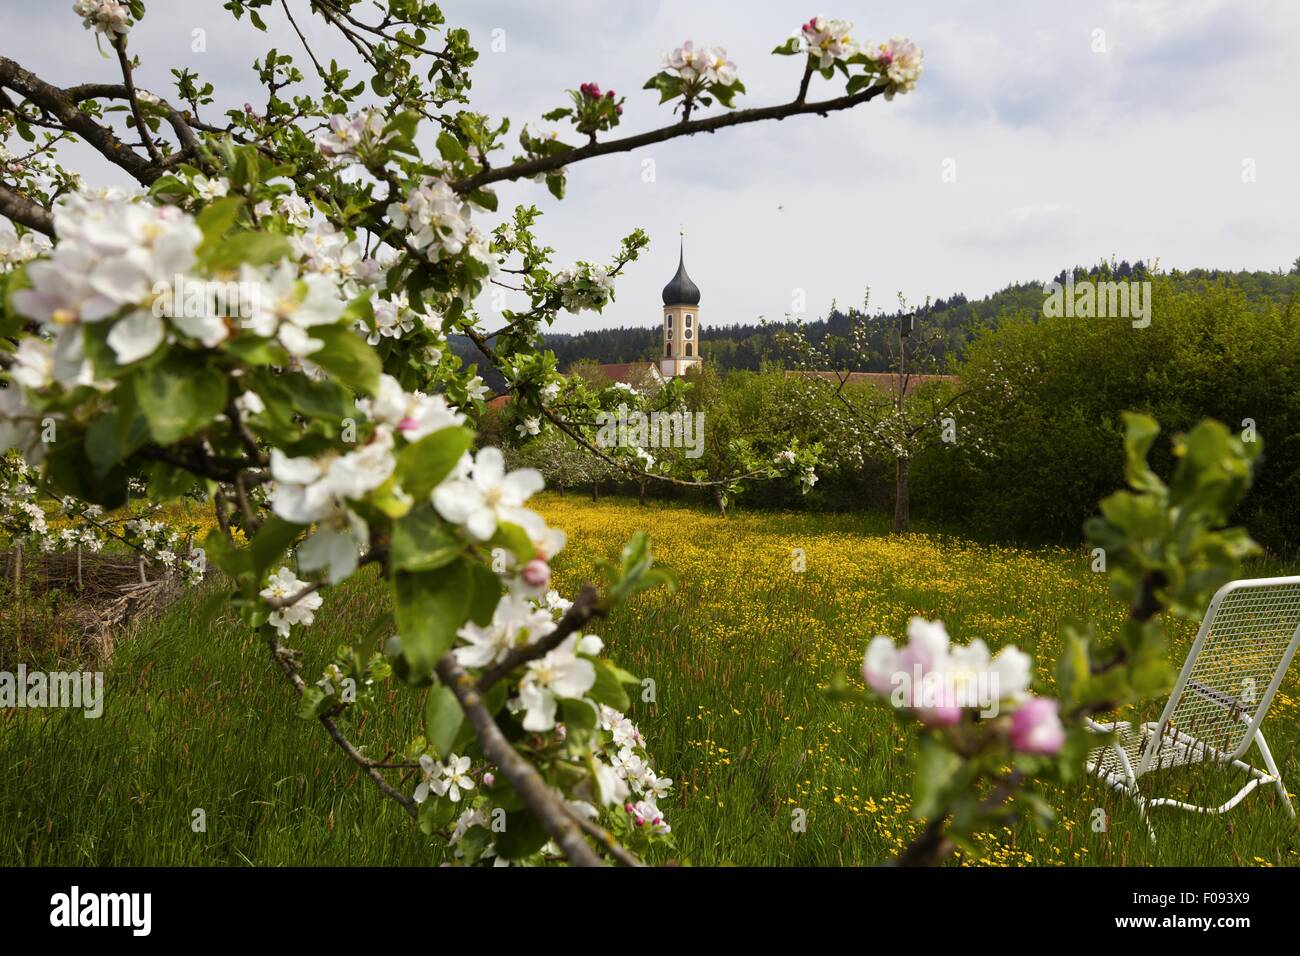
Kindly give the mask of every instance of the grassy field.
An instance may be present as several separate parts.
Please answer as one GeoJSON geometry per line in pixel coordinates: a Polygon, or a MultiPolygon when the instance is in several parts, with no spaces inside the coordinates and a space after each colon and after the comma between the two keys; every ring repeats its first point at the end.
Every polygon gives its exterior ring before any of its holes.
{"type": "MultiPolygon", "coordinates": [[[[745,514],[724,520],[690,508],[546,496],[539,509],[571,538],[556,567],[562,592],[571,592],[638,527],[649,531],[659,560],[679,573],[681,591],[644,595],[600,629],[616,661],[654,683],[655,701],[635,703],[631,713],[646,734],[658,771],[675,778],[674,794],[663,802],[681,858],[696,864],[793,865],[871,864],[890,858],[918,826],[908,815],[909,740],[885,713],[828,700],[820,690],[837,669],[856,674],[865,644],[874,633],[901,635],[911,614],[942,618],[959,643],[982,636],[993,649],[1011,641],[1033,654],[1048,687],[1060,623],[1070,616],[1097,620],[1104,632],[1116,629],[1123,615],[1081,551],[1003,549],[932,534],[889,536],[873,517],[745,514]],[[807,811],[806,832],[791,829],[794,809],[807,811]]],[[[105,716],[94,722],[75,712],[0,712],[0,864],[427,864],[440,859],[428,842],[337,753],[318,727],[295,718],[292,695],[259,646],[228,619],[193,627],[196,593],[121,647],[108,669],[105,716]],[[195,807],[207,813],[206,833],[190,828],[195,807]]],[[[1160,842],[1151,846],[1133,810],[1096,784],[1081,781],[1057,791],[1058,823],[1050,833],[1006,830],[985,835],[981,855],[962,864],[1293,865],[1300,863],[1299,832],[1271,792],[1257,792],[1227,818],[1197,817],[1174,810],[1154,811],[1160,842]],[[1107,832],[1094,832],[1089,821],[1097,806],[1111,819],[1107,832]]],[[[306,646],[309,674],[338,643],[359,641],[384,600],[372,577],[361,576],[330,597],[315,626],[295,641],[306,646]]],[[[1265,725],[1285,777],[1300,776],[1300,666],[1292,666],[1265,725]]],[[[377,748],[420,732],[409,693],[400,693],[353,735],[377,748]]],[[[1190,792],[1197,802],[1219,802],[1240,784],[1224,775],[1192,771],[1165,776],[1170,792],[1190,792]]],[[[1174,654],[1180,660],[1195,629],[1179,626],[1174,654]]]]}

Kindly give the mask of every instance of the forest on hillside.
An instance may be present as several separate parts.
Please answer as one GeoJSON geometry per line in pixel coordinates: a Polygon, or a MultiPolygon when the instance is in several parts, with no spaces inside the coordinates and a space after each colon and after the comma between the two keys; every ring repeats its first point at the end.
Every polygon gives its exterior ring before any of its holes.
{"type": "MultiPolygon", "coordinates": [[[[778,333],[800,327],[809,341],[819,345],[831,338],[830,353],[837,368],[859,371],[885,371],[888,367],[887,331],[894,328],[899,319],[899,311],[878,313],[873,319],[877,327],[866,364],[848,358],[848,351],[834,340],[843,338],[857,307],[832,309],[828,316],[805,322],[793,321],[752,322],[718,326],[703,322],[700,331],[702,356],[719,372],[758,371],[766,362],[791,367],[795,358],[778,333]]],[[[981,329],[994,327],[1006,317],[1042,314],[1043,281],[1015,282],[988,296],[972,300],[960,292],[918,306],[929,328],[944,332],[933,354],[940,368],[961,357],[965,346],[981,329]]],[[[544,333],[545,347],[555,353],[560,370],[567,370],[577,361],[588,360],[603,364],[653,360],[659,356],[660,332],[657,326],[623,326],[593,329],[580,334],[544,333]]],[[[1295,279],[1300,273],[1300,258],[1288,271],[1236,271],[1213,269],[1171,270],[1168,274],[1175,287],[1193,291],[1213,286],[1233,286],[1250,299],[1270,299],[1284,305],[1296,291],[1295,279]]],[[[1146,263],[1121,261],[1062,269],[1052,280],[1063,283],[1071,274],[1075,280],[1141,279],[1149,273],[1146,263]]],[[[468,338],[452,336],[450,346],[467,364],[476,362],[481,371],[488,364],[468,338]]],[[[490,389],[501,391],[505,380],[490,367],[483,374],[490,389]]]]}

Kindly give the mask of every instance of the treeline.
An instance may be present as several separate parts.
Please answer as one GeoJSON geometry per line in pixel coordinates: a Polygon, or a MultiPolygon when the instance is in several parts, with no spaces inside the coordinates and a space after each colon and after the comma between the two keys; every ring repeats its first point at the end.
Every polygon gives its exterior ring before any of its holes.
{"type": "MultiPolygon", "coordinates": [[[[767,362],[790,368],[797,357],[779,341],[779,331],[800,327],[810,342],[827,347],[830,367],[860,371],[883,371],[889,369],[888,337],[896,327],[900,317],[897,310],[875,317],[867,363],[852,361],[847,348],[840,342],[849,328],[851,310],[834,309],[825,317],[802,323],[784,321],[713,326],[706,317],[701,327],[701,354],[717,372],[757,371],[767,362]]],[[[968,344],[986,329],[995,327],[1009,316],[1041,316],[1043,293],[1041,280],[1013,284],[975,301],[958,292],[920,305],[924,324],[943,336],[934,354],[941,365],[961,359],[968,344]]],[[[659,356],[661,337],[659,326],[602,328],[575,335],[557,333],[544,335],[545,347],[554,352],[562,371],[583,358],[603,364],[656,360],[659,356]]],[[[1284,305],[1291,295],[1300,262],[1288,273],[1195,269],[1164,274],[1174,288],[1192,290],[1214,285],[1230,285],[1250,299],[1268,300],[1284,305]]],[[[1152,277],[1147,263],[1122,261],[1062,269],[1052,280],[1064,283],[1067,277],[1103,281],[1111,279],[1141,281],[1152,277]]],[[[450,346],[466,363],[476,363],[482,371],[488,365],[470,340],[455,335],[450,346]]],[[[504,388],[504,380],[490,368],[483,375],[493,392],[504,388]]]]}

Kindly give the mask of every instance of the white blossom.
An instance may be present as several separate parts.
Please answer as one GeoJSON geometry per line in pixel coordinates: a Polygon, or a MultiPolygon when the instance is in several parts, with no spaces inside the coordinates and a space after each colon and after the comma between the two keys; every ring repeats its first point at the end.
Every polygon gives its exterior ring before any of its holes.
{"type": "Polygon", "coordinates": [[[592,662],[574,654],[576,638],[572,636],[539,660],[530,662],[519,686],[519,698],[525,713],[522,725],[525,730],[538,732],[552,729],[555,725],[555,717],[559,698],[579,698],[595,684],[595,669],[592,662]]]}
{"type": "Polygon", "coordinates": [[[481,450],[475,457],[470,478],[453,478],[443,482],[433,492],[432,499],[436,509],[448,521],[463,526],[476,539],[484,541],[492,537],[500,523],[507,522],[522,526],[526,529],[544,524],[538,515],[522,507],[530,496],[545,486],[540,472],[526,468],[506,473],[500,449],[489,447],[481,450]]]}
{"type": "MultiPolygon", "coordinates": [[[[287,637],[293,625],[310,625],[314,620],[314,613],[321,605],[323,600],[319,593],[313,592],[301,598],[291,605],[272,611],[267,620],[275,628],[281,637],[287,637]]],[[[306,582],[297,579],[293,572],[287,567],[282,567],[268,579],[267,587],[260,591],[260,596],[268,600],[287,600],[301,593],[306,586],[306,582]]]]}

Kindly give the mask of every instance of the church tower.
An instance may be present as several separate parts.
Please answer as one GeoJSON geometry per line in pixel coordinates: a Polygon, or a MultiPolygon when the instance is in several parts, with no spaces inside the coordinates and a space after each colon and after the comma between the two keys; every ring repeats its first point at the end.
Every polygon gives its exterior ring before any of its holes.
{"type": "Polygon", "coordinates": [[[699,350],[699,312],[700,290],[687,274],[684,265],[684,243],[677,272],[663,290],[663,347],[659,368],[666,379],[682,375],[690,368],[700,363],[699,350]]]}

